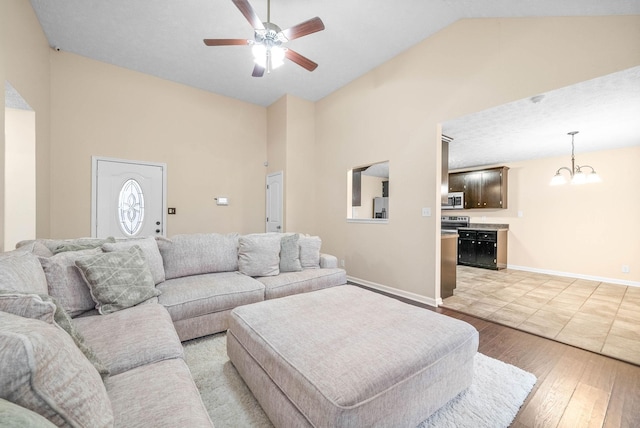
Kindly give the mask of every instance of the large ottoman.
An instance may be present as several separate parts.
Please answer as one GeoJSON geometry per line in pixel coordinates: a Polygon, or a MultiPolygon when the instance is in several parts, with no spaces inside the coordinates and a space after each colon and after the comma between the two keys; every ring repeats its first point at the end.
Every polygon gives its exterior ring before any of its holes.
{"type": "Polygon", "coordinates": [[[227,351],[230,359],[275,426],[354,427],[374,426],[414,427],[458,394],[470,386],[473,374],[473,361],[478,345],[478,331],[464,322],[353,286],[346,285],[238,307],[232,311],[227,336],[227,351]]]}

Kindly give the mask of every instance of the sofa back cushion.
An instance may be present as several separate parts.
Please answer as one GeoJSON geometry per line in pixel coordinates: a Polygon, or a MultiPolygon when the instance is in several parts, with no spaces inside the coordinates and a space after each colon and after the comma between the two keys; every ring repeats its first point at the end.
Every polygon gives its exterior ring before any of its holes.
{"type": "Polygon", "coordinates": [[[10,291],[28,293],[47,294],[47,281],[44,273],[37,256],[28,251],[22,250],[16,250],[0,254],[0,289],[10,291]]]}
{"type": "Polygon", "coordinates": [[[110,427],[114,424],[113,412],[105,387],[99,375],[65,332],[50,324],[40,321],[0,312],[0,323],[3,327],[0,331],[0,367],[0,397],[37,413],[59,426],[110,427]]]}
{"type": "Polygon", "coordinates": [[[163,261],[166,280],[170,279],[199,274],[233,271],[238,271],[238,234],[190,234],[176,235],[169,239],[158,239],[158,245],[163,261]]]}
{"type": "Polygon", "coordinates": [[[279,274],[279,270],[281,242],[282,234],[277,234],[266,233],[264,234],[252,234],[239,237],[239,254],[238,259],[239,271],[243,274],[254,277],[274,276],[279,274]]]}
{"type": "Polygon", "coordinates": [[[162,257],[160,253],[156,239],[153,236],[141,239],[130,239],[114,242],[116,243],[106,243],[102,245],[103,251],[108,252],[127,250],[135,245],[140,247],[144,254],[144,256],[151,271],[153,278],[155,284],[165,281],[165,274],[162,257]]]}
{"type": "Polygon", "coordinates": [[[44,272],[48,286],[48,292],[62,307],[71,317],[75,317],[85,312],[95,308],[95,303],[91,296],[89,288],[75,264],[76,259],[85,256],[98,254],[102,252],[99,248],[94,249],[69,252],[63,252],[48,258],[40,257],[40,263],[44,272]]]}

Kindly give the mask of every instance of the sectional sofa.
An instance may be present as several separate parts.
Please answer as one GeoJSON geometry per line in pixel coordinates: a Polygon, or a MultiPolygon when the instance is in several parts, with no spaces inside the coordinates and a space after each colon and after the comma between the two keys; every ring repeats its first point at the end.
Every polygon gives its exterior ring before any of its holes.
{"type": "Polygon", "coordinates": [[[338,268],[336,257],[320,253],[321,238],[296,234],[191,234],[158,239],[152,238],[121,240],[109,239],[39,240],[22,242],[16,250],[0,254],[0,419],[8,426],[47,426],[138,427],[213,426],[184,360],[182,341],[226,330],[231,310],[238,306],[299,293],[345,284],[346,272],[338,268]]]}

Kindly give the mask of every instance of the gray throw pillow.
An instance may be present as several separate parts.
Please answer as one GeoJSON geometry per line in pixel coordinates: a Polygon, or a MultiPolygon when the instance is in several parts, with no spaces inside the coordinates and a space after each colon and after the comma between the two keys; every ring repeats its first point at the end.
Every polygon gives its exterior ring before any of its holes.
{"type": "Polygon", "coordinates": [[[102,379],[66,333],[56,326],[38,320],[21,317],[0,311],[0,344],[0,365],[2,372],[0,379],[0,397],[37,413],[58,426],[91,427],[112,427],[114,422],[112,407],[102,379]]]}
{"type": "Polygon", "coordinates": [[[48,290],[47,285],[47,281],[37,256],[27,251],[21,250],[15,250],[0,254],[0,289],[28,293],[47,294],[48,290]]]}
{"type": "Polygon", "coordinates": [[[317,236],[300,236],[299,240],[300,254],[300,261],[303,269],[316,268],[320,268],[320,259],[321,239],[317,236]]]}
{"type": "Polygon", "coordinates": [[[27,294],[0,290],[0,311],[27,318],[36,319],[59,327],[65,331],[73,340],[76,345],[93,365],[103,378],[109,376],[109,371],[85,342],[84,338],[76,329],[72,323],[71,319],[64,309],[49,295],[27,294]]]}
{"type": "Polygon", "coordinates": [[[75,317],[83,313],[91,310],[95,308],[95,303],[91,296],[89,288],[75,264],[76,259],[85,256],[100,254],[103,252],[98,248],[88,250],[60,253],[50,257],[40,257],[39,261],[45,274],[48,287],[48,294],[52,296],[67,312],[71,317],[75,317]]]}
{"type": "Polygon", "coordinates": [[[253,234],[241,236],[239,240],[238,269],[241,273],[253,277],[274,276],[279,274],[279,258],[281,238],[281,234],[253,234]]]}
{"type": "Polygon", "coordinates": [[[301,271],[302,267],[300,262],[298,240],[299,242],[299,234],[294,234],[292,235],[286,235],[281,237],[280,260],[280,265],[279,263],[280,272],[294,272],[301,271]]]}
{"type": "Polygon", "coordinates": [[[152,274],[140,248],[137,244],[126,251],[119,251],[99,254],[92,256],[88,256],[77,259],[75,263],[80,270],[91,291],[91,295],[96,304],[96,308],[100,314],[107,314],[136,305],[159,295],[160,291],[156,289],[152,274]]]}
{"type": "Polygon", "coordinates": [[[127,250],[135,245],[139,246],[143,252],[146,260],[152,273],[155,284],[165,281],[165,272],[163,264],[163,260],[159,250],[155,237],[148,237],[141,239],[129,239],[112,243],[105,243],[102,247],[102,251],[109,252],[127,250]]]}

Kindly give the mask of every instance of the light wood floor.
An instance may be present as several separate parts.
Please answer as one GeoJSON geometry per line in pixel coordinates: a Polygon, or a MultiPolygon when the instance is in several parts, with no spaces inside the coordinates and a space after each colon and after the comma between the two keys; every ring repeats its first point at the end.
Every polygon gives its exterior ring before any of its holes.
{"type": "Polygon", "coordinates": [[[442,306],[579,347],[640,365],[640,287],[634,287],[506,269],[497,271],[462,266],[458,266],[457,286],[452,297],[445,298],[442,306]]]}
{"type": "Polygon", "coordinates": [[[512,428],[598,427],[615,428],[640,428],[640,367],[632,364],[469,315],[442,307],[436,308],[375,290],[371,290],[411,304],[468,322],[479,331],[479,352],[521,368],[536,375],[537,382],[512,423],[512,428]]]}
{"type": "Polygon", "coordinates": [[[538,380],[511,427],[630,427],[640,427],[640,367],[581,349],[444,308],[432,309],[455,318],[461,319],[475,326],[480,334],[479,352],[536,374],[538,380]]]}

